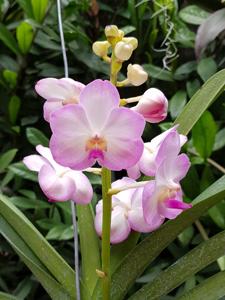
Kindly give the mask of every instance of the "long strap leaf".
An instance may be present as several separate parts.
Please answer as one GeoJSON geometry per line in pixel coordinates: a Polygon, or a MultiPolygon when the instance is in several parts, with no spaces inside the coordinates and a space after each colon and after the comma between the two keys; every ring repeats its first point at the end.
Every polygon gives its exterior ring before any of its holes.
{"type": "Polygon", "coordinates": [[[47,241],[41,234],[26,217],[23,213],[19,210],[10,202],[10,198],[0,195],[0,213],[4,218],[13,228],[24,241],[30,248],[33,252],[46,267],[50,272],[64,287],[70,295],[75,295],[74,278],[74,272],[72,269],[47,241]]]}
{"type": "Polygon", "coordinates": [[[187,135],[192,128],[201,116],[211,103],[215,101],[224,90],[225,86],[225,68],[215,74],[209,79],[205,83],[194,95],[191,99],[187,104],[184,109],[180,114],[175,121],[175,124],[179,124],[178,131],[182,134],[187,135]]]}
{"type": "Polygon", "coordinates": [[[136,300],[146,299],[156,300],[167,294],[182,283],[193,274],[194,274],[201,270],[220,257],[225,254],[225,230],[206,241],[202,243],[198,246],[179,259],[176,263],[172,265],[162,272],[150,283],[145,285],[129,299],[136,300]]]}
{"type": "Polygon", "coordinates": [[[209,300],[214,300],[221,299],[225,294],[225,271],[221,272],[220,272],[204,281],[195,288],[191,290],[187,293],[176,299],[179,300],[202,300],[200,299],[209,300]]]}
{"type": "Polygon", "coordinates": [[[52,299],[59,300],[63,299],[68,300],[75,299],[68,295],[64,288],[50,275],[48,271],[40,261],[37,257],[24,242],[21,238],[15,231],[7,222],[4,218],[0,216],[0,232],[11,245],[15,251],[20,257],[36,277],[45,289],[52,299]]]}
{"type": "MultiPolygon", "coordinates": [[[[225,197],[225,176],[223,176],[195,199],[193,208],[184,212],[175,219],[167,222],[156,231],[151,234],[135,247],[124,259],[115,272],[112,277],[112,286],[111,297],[113,300],[122,299],[135,281],[142,273],[145,269],[182,231],[190,225],[210,208],[220,201],[225,197]]],[[[99,286],[97,285],[95,290],[93,299],[101,299],[99,286]]]]}

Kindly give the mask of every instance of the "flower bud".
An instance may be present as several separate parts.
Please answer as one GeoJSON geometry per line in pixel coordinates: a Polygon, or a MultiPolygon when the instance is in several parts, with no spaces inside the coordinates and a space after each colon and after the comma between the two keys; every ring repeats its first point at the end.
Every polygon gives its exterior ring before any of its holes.
{"type": "Polygon", "coordinates": [[[93,51],[97,56],[102,57],[106,56],[108,52],[108,50],[110,46],[109,42],[107,41],[97,41],[93,43],[92,48],[93,51]]]}
{"type": "Polygon", "coordinates": [[[128,60],[131,56],[133,51],[133,46],[130,44],[126,43],[122,41],[121,41],[117,43],[115,47],[115,55],[120,61],[124,61],[128,60]]]}
{"type": "Polygon", "coordinates": [[[111,38],[116,38],[121,36],[121,33],[122,31],[118,29],[119,28],[115,25],[109,25],[105,27],[105,34],[108,39],[108,37],[111,38]]]}
{"type": "Polygon", "coordinates": [[[131,65],[133,64],[129,64],[127,70],[127,76],[128,80],[132,85],[137,86],[141,85],[142,84],[146,81],[147,81],[148,75],[144,70],[143,67],[137,64],[131,65]]]}
{"type": "Polygon", "coordinates": [[[137,47],[138,45],[138,40],[136,38],[132,37],[126,37],[122,39],[122,41],[130,45],[132,45],[134,51],[137,47]]]}
{"type": "Polygon", "coordinates": [[[168,101],[164,94],[158,89],[154,88],[150,88],[142,95],[140,99],[138,104],[134,107],[132,109],[141,114],[145,119],[147,121],[151,123],[157,123],[165,119],[167,115],[168,103],[168,101]]]}

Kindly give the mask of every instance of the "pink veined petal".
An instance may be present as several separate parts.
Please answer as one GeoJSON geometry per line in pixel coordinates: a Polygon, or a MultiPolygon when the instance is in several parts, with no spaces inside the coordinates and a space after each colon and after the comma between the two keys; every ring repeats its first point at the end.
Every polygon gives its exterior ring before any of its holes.
{"type": "Polygon", "coordinates": [[[152,229],[152,227],[146,223],[146,222],[143,215],[142,198],[143,192],[143,188],[137,188],[134,193],[131,200],[131,210],[128,211],[128,220],[132,229],[139,232],[150,232],[152,229]]]}
{"type": "Polygon", "coordinates": [[[64,78],[60,79],[50,78],[46,78],[38,81],[35,86],[35,89],[38,94],[45,99],[49,101],[62,101],[66,99],[70,99],[74,97],[79,97],[83,85],[79,82],[77,82],[71,79],[64,78]]]}
{"type": "Polygon", "coordinates": [[[88,118],[93,130],[97,133],[101,130],[106,122],[111,111],[115,108],[119,106],[120,97],[116,87],[112,85],[109,81],[104,81],[99,79],[90,83],[85,87],[81,93],[80,98],[80,103],[84,108],[86,112],[88,118]]]}
{"type": "Polygon", "coordinates": [[[120,208],[122,207],[117,207],[112,211],[111,228],[111,233],[110,240],[112,244],[120,243],[121,242],[127,239],[128,236],[131,230],[129,223],[124,213],[124,209],[120,208]]]}
{"type": "Polygon", "coordinates": [[[91,202],[93,195],[93,190],[89,180],[86,175],[85,176],[82,172],[76,171],[71,171],[73,170],[69,171],[65,174],[65,177],[69,177],[73,179],[75,183],[76,187],[76,188],[71,198],[73,201],[79,204],[87,204],[90,202],[91,202]]]}
{"type": "Polygon", "coordinates": [[[148,176],[154,176],[157,168],[155,161],[155,158],[157,154],[157,150],[156,149],[152,149],[152,152],[149,146],[148,148],[148,144],[152,144],[150,143],[146,143],[144,147],[143,153],[139,162],[140,169],[142,173],[148,176]]]}
{"type": "Polygon", "coordinates": [[[161,144],[156,157],[156,163],[158,167],[166,157],[168,161],[169,159],[167,158],[172,156],[174,157],[178,155],[181,149],[180,142],[179,134],[175,131],[173,132],[172,130],[166,137],[161,144]]]}
{"type": "Polygon", "coordinates": [[[179,125],[176,125],[158,135],[152,139],[150,143],[151,143],[152,147],[154,148],[158,147],[171,132],[175,132],[179,125]]]}
{"type": "Polygon", "coordinates": [[[55,172],[55,171],[51,166],[46,164],[41,169],[38,176],[40,186],[45,195],[47,196],[50,201],[65,201],[70,200],[76,188],[74,181],[71,178],[67,177],[58,177],[55,172]]]}
{"type": "Polygon", "coordinates": [[[142,202],[144,219],[151,229],[151,231],[152,231],[160,227],[160,225],[164,222],[165,218],[165,217],[160,214],[158,206],[157,192],[157,188],[155,182],[156,181],[151,181],[146,185],[145,186],[143,191],[143,195],[142,202]]]}
{"type": "Polygon", "coordinates": [[[191,208],[192,206],[193,205],[182,202],[182,200],[172,199],[168,199],[166,200],[161,202],[160,205],[159,209],[161,214],[166,218],[169,219],[173,219],[175,218],[181,213],[185,210],[191,208]]]}
{"type": "Polygon", "coordinates": [[[127,173],[129,177],[136,180],[137,179],[141,176],[140,168],[139,166],[139,162],[137,163],[133,166],[127,169],[127,173]]]}
{"type": "Polygon", "coordinates": [[[119,107],[121,108],[116,108],[112,110],[110,115],[102,131],[102,134],[108,139],[115,137],[115,138],[128,139],[134,140],[139,139],[140,139],[145,127],[145,122],[143,117],[139,114],[133,111],[132,112],[129,108],[119,107]]]}
{"type": "Polygon", "coordinates": [[[27,167],[29,169],[32,171],[34,171],[39,172],[42,167],[46,164],[48,164],[48,161],[44,158],[39,155],[33,154],[35,155],[31,155],[24,157],[23,162],[27,167]]]}
{"type": "Polygon", "coordinates": [[[183,179],[186,175],[190,167],[190,161],[187,155],[185,154],[180,154],[176,159],[173,170],[173,175],[175,183],[176,182],[178,182],[183,179]]]}
{"type": "Polygon", "coordinates": [[[51,113],[55,111],[57,109],[63,107],[63,105],[61,101],[46,101],[44,104],[43,108],[44,114],[44,119],[48,122],[50,121],[50,117],[51,113]]]}
{"type": "Polygon", "coordinates": [[[111,138],[107,143],[107,150],[104,154],[104,160],[98,160],[99,164],[111,170],[118,171],[123,169],[127,169],[131,167],[137,163],[140,158],[143,151],[143,142],[140,138],[140,140],[133,140],[123,139],[111,138]]]}
{"type": "Polygon", "coordinates": [[[50,141],[50,148],[54,159],[60,164],[64,166],[69,167],[76,170],[82,170],[91,166],[95,163],[95,160],[89,157],[89,153],[86,149],[86,144],[89,138],[92,137],[92,132],[85,112],[83,108],[79,105],[74,105],[70,104],[72,105],[67,105],[51,114],[50,123],[53,134],[50,141]]]}

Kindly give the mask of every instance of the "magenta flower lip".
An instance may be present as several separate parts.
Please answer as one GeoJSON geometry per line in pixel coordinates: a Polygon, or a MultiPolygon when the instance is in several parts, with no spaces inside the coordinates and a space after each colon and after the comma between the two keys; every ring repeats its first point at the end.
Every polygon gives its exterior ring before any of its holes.
{"type": "Polygon", "coordinates": [[[129,108],[119,107],[120,97],[116,88],[109,81],[95,80],[86,86],[81,92],[79,105],[69,104],[53,112],[50,118],[50,124],[53,134],[50,141],[50,146],[54,159],[63,166],[69,167],[75,170],[82,170],[91,166],[97,162],[102,166],[115,171],[128,168],[137,163],[141,156],[143,151],[143,142],[141,138],[145,125],[144,119],[140,114],[130,110],[129,108]]]}

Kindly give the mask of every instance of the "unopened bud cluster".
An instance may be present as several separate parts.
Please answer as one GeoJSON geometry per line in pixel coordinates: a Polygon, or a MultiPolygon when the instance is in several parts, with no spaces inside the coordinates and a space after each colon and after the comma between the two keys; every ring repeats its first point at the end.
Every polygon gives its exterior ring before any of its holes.
{"type": "MultiPolygon", "coordinates": [[[[92,48],[94,53],[105,61],[111,63],[115,70],[118,73],[122,66],[122,63],[130,59],[133,52],[138,46],[138,40],[134,37],[124,37],[124,32],[115,25],[110,25],[105,27],[105,31],[106,41],[97,41],[93,44],[92,48]],[[110,52],[110,47],[112,52],[111,56],[112,57],[108,56],[110,52]],[[113,56],[114,61],[111,60],[113,56]]],[[[140,65],[136,64],[133,65],[129,64],[127,70],[127,79],[117,84],[120,86],[128,85],[129,84],[133,85],[138,86],[142,84],[147,81],[148,75],[140,65]]]]}

